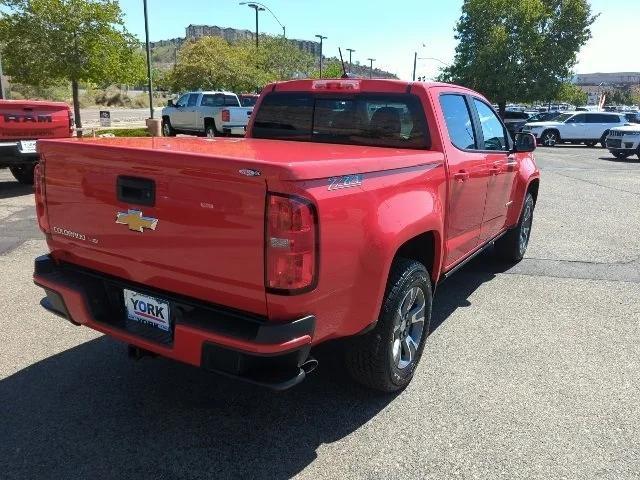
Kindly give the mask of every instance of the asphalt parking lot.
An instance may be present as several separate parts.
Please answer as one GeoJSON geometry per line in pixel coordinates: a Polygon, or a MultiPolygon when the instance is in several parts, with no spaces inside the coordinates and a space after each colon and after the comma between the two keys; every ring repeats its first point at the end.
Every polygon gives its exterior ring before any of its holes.
{"type": "Polygon", "coordinates": [[[616,161],[605,149],[562,146],[536,150],[543,175],[528,256],[513,268],[496,265],[490,253],[483,255],[437,289],[431,333],[420,368],[411,386],[397,396],[378,396],[351,385],[326,354],[317,371],[297,388],[279,394],[226,380],[187,366],[160,359],[128,360],[124,346],[85,328],[73,326],[42,310],[38,303],[43,294],[31,282],[32,259],[46,250],[35,222],[31,189],[17,184],[6,170],[0,170],[0,325],[0,479],[67,478],[205,479],[217,478],[328,478],[637,479],[640,475],[640,161],[636,158],[616,161]]]}

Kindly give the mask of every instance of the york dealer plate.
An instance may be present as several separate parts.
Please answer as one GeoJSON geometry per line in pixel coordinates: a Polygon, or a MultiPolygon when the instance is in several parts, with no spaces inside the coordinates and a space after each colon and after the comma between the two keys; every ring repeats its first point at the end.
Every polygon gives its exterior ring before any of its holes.
{"type": "Polygon", "coordinates": [[[139,293],[124,288],[124,297],[128,319],[152,326],[164,331],[170,331],[170,313],[169,304],[167,301],[139,293]]]}
{"type": "Polygon", "coordinates": [[[19,149],[20,153],[26,154],[27,153],[36,153],[36,141],[34,140],[31,140],[27,141],[20,141],[19,144],[19,149]]]}

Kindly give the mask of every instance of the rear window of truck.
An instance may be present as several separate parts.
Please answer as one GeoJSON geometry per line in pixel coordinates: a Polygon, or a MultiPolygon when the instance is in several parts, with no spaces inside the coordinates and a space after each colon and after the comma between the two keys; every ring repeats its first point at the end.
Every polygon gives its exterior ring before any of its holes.
{"type": "Polygon", "coordinates": [[[426,119],[421,103],[417,96],[410,94],[346,94],[341,95],[325,94],[314,95],[302,92],[274,92],[265,96],[257,111],[252,132],[254,138],[289,140],[403,148],[429,149],[430,141],[426,119]]]}

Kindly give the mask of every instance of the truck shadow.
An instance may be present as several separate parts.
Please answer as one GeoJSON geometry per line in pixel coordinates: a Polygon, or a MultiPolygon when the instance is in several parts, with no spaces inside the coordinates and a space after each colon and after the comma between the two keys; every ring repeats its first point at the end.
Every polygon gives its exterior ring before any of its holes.
{"type": "Polygon", "coordinates": [[[0,199],[4,199],[34,194],[33,193],[33,185],[27,185],[21,184],[16,181],[6,180],[8,181],[0,181],[0,199]]]}
{"type": "Polygon", "coordinates": [[[34,364],[0,381],[0,422],[3,440],[0,444],[0,461],[3,478],[150,478],[290,478],[314,461],[317,449],[323,444],[335,442],[356,430],[384,409],[395,396],[377,396],[350,384],[333,371],[321,367],[303,383],[290,391],[277,393],[232,381],[188,366],[162,359],[129,360],[122,345],[105,337],[99,337],[34,364]]]}
{"type": "MultiPolygon", "coordinates": [[[[377,395],[351,384],[328,347],[317,371],[296,388],[280,394],[237,382],[162,358],[133,361],[127,358],[124,346],[106,337],[99,337],[29,366],[0,381],[0,422],[3,440],[0,444],[0,462],[3,466],[3,478],[214,478],[290,478],[314,461],[321,446],[341,439],[363,426],[395,399],[393,395],[377,395]]],[[[458,308],[469,305],[468,296],[498,272],[491,254],[482,254],[439,288],[434,303],[432,328],[436,329],[458,308]]]]}
{"type": "Polygon", "coordinates": [[[640,163],[640,159],[635,153],[634,155],[626,158],[617,158],[613,156],[599,157],[600,160],[602,160],[619,163],[640,163]]]}

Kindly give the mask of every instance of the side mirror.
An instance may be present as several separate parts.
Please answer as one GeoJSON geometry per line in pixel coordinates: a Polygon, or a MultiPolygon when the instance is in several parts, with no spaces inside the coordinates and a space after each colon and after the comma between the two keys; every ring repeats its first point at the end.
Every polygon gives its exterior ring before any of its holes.
{"type": "Polygon", "coordinates": [[[514,152],[533,152],[536,147],[536,140],[533,134],[527,133],[516,133],[514,141],[514,152]]]}
{"type": "Polygon", "coordinates": [[[167,103],[168,108],[169,107],[173,107],[174,105],[174,101],[171,99],[169,99],[167,103]]]}

